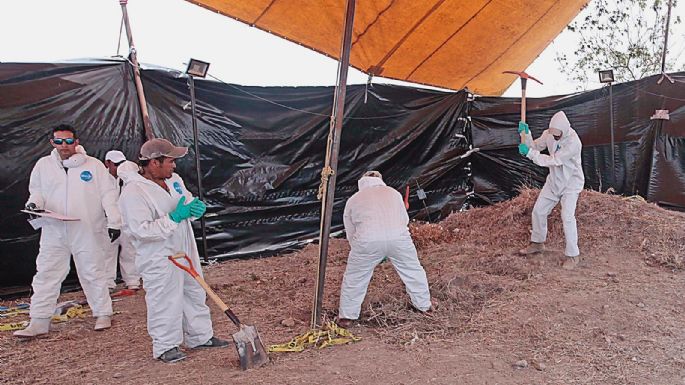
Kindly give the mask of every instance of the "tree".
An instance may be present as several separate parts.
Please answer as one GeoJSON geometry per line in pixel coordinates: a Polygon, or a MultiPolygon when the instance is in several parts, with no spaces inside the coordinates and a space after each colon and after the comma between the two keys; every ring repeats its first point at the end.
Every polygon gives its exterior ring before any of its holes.
{"type": "MultiPolygon", "coordinates": [[[[585,17],[571,23],[567,28],[578,35],[579,44],[572,55],[557,53],[556,60],[560,65],[560,69],[572,81],[587,85],[588,81],[597,77],[597,71],[605,69],[613,69],[616,81],[631,81],[661,72],[661,64],[668,5],[668,0],[592,0],[583,11],[585,17]]],[[[669,46],[673,47],[673,26],[681,22],[680,18],[672,15],[670,21],[669,46]]],[[[667,55],[666,72],[675,70],[675,60],[667,55]]],[[[677,1],[673,0],[672,8],[675,9],[677,1]]]]}

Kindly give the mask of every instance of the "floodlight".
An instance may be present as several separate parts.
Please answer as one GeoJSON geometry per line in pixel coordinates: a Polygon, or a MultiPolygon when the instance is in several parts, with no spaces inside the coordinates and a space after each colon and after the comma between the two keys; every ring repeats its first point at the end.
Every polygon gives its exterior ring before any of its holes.
{"type": "Polygon", "coordinates": [[[186,72],[188,74],[195,77],[204,78],[207,74],[210,63],[202,61],[195,59],[190,59],[186,72]]]}
{"type": "Polygon", "coordinates": [[[611,69],[607,70],[600,70],[599,73],[599,79],[601,83],[610,83],[614,82],[614,76],[613,71],[614,70],[611,69]]]}

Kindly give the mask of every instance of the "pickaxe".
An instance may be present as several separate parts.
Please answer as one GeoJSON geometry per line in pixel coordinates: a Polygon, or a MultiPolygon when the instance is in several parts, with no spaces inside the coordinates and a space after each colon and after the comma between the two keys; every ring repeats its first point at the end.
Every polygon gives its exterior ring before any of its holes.
{"type": "MultiPolygon", "coordinates": [[[[514,74],[520,77],[521,83],[521,121],[524,122],[526,121],[526,90],[527,80],[530,79],[535,81],[541,84],[544,84],[534,77],[522,71],[505,71],[502,73],[514,74]]],[[[520,133],[521,138],[521,142],[523,143],[525,142],[524,137],[524,132],[520,133]]]]}

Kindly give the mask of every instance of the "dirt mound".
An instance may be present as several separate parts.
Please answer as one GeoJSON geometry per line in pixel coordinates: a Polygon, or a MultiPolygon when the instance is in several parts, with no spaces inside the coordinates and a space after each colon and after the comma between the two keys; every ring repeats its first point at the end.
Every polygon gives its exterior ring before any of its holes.
{"type": "MultiPolygon", "coordinates": [[[[548,252],[538,258],[523,258],[514,253],[529,242],[530,215],[538,190],[524,190],[517,198],[491,206],[453,214],[438,224],[411,223],[411,231],[429,279],[435,310],[427,315],[412,309],[402,284],[390,263],[382,263],[376,270],[363,305],[361,323],[351,330],[364,338],[360,343],[328,350],[272,355],[272,364],[261,370],[240,374],[234,350],[191,352],[189,360],[175,366],[162,365],[151,359],[150,342],[145,327],[145,306],[143,294],[124,298],[113,304],[117,313],[112,330],[102,333],[92,331],[92,319],[75,319],[54,326],[48,337],[28,343],[16,341],[9,332],[0,332],[0,365],[7,383],[35,383],[164,384],[181,380],[191,383],[425,383],[427,379],[464,379],[464,383],[547,383],[564,384],[587,383],[625,384],[632,383],[675,383],[685,365],[680,348],[685,342],[681,332],[685,289],[679,270],[684,268],[685,215],[661,209],[638,198],[626,198],[586,191],[579,198],[577,213],[582,261],[578,269],[570,272],[559,270],[555,260],[563,256],[563,236],[558,208],[550,215],[548,252]],[[514,369],[512,364],[525,360],[535,369],[514,369]]],[[[228,261],[203,268],[208,282],[247,324],[256,324],[266,345],[284,342],[309,328],[319,246],[310,245],[295,253],[262,259],[228,261]]],[[[336,317],[339,290],[349,248],[345,239],[331,239],[323,304],[327,319],[336,317]]],[[[235,329],[222,313],[213,307],[214,332],[227,339],[235,329]]],[[[81,292],[62,295],[60,301],[84,297],[81,292]]],[[[18,316],[2,322],[15,322],[27,318],[18,316]]],[[[2,305],[29,301],[25,298],[2,305]]]]}
{"type": "MultiPolygon", "coordinates": [[[[581,254],[594,250],[611,248],[618,244],[641,252],[648,263],[674,269],[685,269],[685,214],[666,210],[637,196],[625,197],[584,190],[579,197],[576,213],[581,254]]],[[[417,245],[433,245],[445,243],[453,243],[486,247],[492,250],[509,250],[524,246],[529,239],[531,226],[531,212],[539,191],[535,189],[523,189],[519,196],[511,200],[490,206],[452,214],[439,224],[416,224],[411,228],[417,245]]],[[[550,214],[548,225],[548,245],[552,247],[563,248],[563,235],[559,205],[550,214]]]]}
{"type": "MultiPolygon", "coordinates": [[[[479,314],[485,304],[496,300],[498,296],[515,290],[540,270],[540,260],[521,258],[515,252],[526,245],[530,236],[532,209],[539,193],[537,189],[523,189],[520,195],[511,200],[494,205],[452,214],[439,224],[412,223],[410,229],[431,283],[431,294],[437,301],[436,311],[428,316],[415,313],[407,301],[400,282],[390,281],[391,285],[371,285],[364,316],[387,339],[403,342],[426,336],[446,338],[456,331],[468,331],[472,325],[472,319],[479,314]]],[[[579,231],[581,253],[611,250],[618,244],[625,250],[639,251],[647,263],[673,269],[685,268],[685,214],[665,210],[638,197],[623,197],[584,190],[579,198],[576,214],[579,231]]],[[[547,248],[563,250],[564,242],[559,205],[549,216],[547,248]]],[[[381,269],[382,275],[387,276],[387,269],[381,269]]]]}

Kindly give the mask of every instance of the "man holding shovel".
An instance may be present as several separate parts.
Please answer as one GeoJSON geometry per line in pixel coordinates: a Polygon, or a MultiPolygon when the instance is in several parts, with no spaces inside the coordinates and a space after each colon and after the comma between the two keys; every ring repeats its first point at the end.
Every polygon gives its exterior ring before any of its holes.
{"type": "Polygon", "coordinates": [[[209,308],[205,303],[206,297],[205,291],[196,280],[169,262],[168,257],[180,253],[186,254],[196,266],[201,266],[190,219],[204,216],[206,208],[204,203],[191,195],[180,176],[174,173],[176,159],[186,155],[188,147],[177,147],[165,139],[151,139],[141,146],[140,157],[141,174],[130,173],[125,176],[125,183],[119,202],[124,222],[130,233],[135,252],[135,264],[142,277],[146,296],[148,332],[153,341],[153,357],[167,363],[179,361],[187,357],[179,348],[183,341],[190,348],[227,347],[229,342],[214,337],[209,308]]]}
{"type": "Polygon", "coordinates": [[[561,215],[565,239],[565,257],[562,268],[571,269],[577,267],[579,256],[578,239],[575,212],[578,197],[584,186],[584,177],[581,160],[582,143],[563,111],[559,111],[551,118],[548,129],[544,131],[538,139],[533,140],[528,125],[524,122],[520,122],[518,131],[524,141],[519,146],[520,154],[530,159],[536,164],[549,169],[549,173],[534,206],[532,214],[532,232],[530,245],[519,252],[524,255],[534,254],[544,251],[544,244],[547,234],[547,218],[557,203],[561,202],[561,215]],[[547,149],[548,155],[540,153],[547,149]]]}

